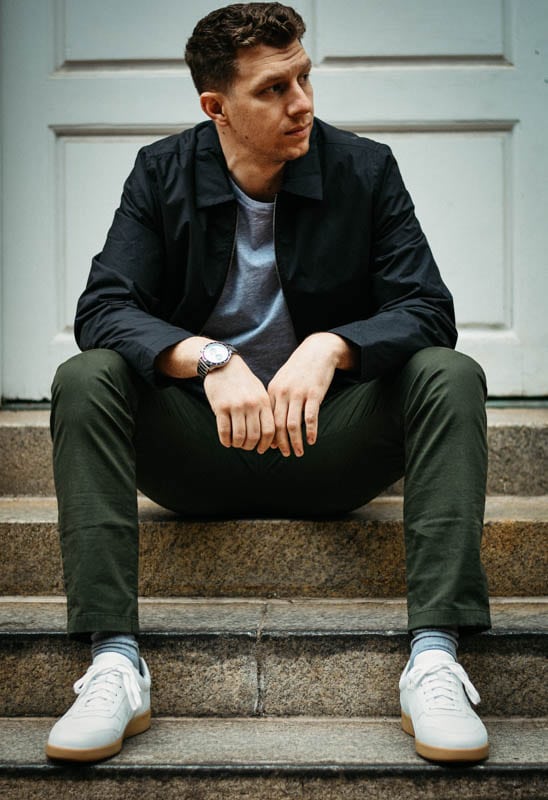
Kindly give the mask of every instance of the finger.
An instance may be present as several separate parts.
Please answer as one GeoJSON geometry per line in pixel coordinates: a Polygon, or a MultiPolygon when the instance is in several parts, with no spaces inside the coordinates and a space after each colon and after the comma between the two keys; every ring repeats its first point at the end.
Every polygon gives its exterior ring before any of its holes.
{"type": "Polygon", "coordinates": [[[277,447],[283,456],[287,457],[291,454],[291,450],[287,428],[287,403],[279,399],[275,401],[274,411],[275,433],[275,440],[277,447]]]}
{"type": "Polygon", "coordinates": [[[318,423],[320,404],[316,398],[311,398],[309,397],[305,403],[304,414],[304,419],[306,434],[306,440],[309,445],[314,445],[317,439],[318,423]]]}
{"type": "Polygon", "coordinates": [[[299,457],[304,454],[302,435],[302,420],[303,406],[302,401],[295,399],[290,403],[287,418],[287,429],[294,454],[299,457]]]}
{"type": "Polygon", "coordinates": [[[273,413],[270,407],[262,408],[260,415],[261,437],[257,447],[257,451],[260,455],[264,453],[271,447],[275,447],[275,426],[273,413]]]}
{"type": "Polygon", "coordinates": [[[246,433],[245,440],[242,445],[243,450],[252,451],[257,445],[261,436],[261,427],[260,412],[252,411],[245,414],[245,427],[246,433]]]}
{"type": "Polygon", "coordinates": [[[231,418],[232,435],[231,438],[231,445],[236,448],[242,448],[246,439],[246,419],[243,413],[234,411],[231,418]]]}
{"type": "Polygon", "coordinates": [[[230,417],[228,413],[218,413],[216,417],[218,436],[221,443],[224,447],[230,447],[232,443],[232,426],[230,417]]]}

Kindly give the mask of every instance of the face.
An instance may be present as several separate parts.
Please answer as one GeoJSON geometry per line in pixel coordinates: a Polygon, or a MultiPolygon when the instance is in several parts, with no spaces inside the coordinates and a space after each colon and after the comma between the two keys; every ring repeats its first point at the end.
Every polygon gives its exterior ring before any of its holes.
{"type": "Polygon", "coordinates": [[[313,93],[310,81],[311,62],[300,43],[296,41],[286,48],[280,49],[263,45],[241,50],[238,55],[238,69],[236,78],[228,91],[222,94],[222,105],[226,124],[220,135],[227,136],[231,147],[240,157],[251,158],[258,164],[274,165],[298,158],[308,152],[313,116],[313,93]]]}

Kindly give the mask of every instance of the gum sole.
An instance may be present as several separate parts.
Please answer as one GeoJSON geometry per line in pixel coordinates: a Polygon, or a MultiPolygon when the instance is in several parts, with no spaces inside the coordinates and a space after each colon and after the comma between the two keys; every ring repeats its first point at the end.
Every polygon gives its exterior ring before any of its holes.
{"type": "Polygon", "coordinates": [[[401,725],[404,732],[415,737],[415,748],[417,753],[421,756],[429,760],[441,762],[475,762],[483,760],[487,758],[489,754],[489,744],[476,748],[465,749],[457,748],[452,749],[433,747],[425,744],[416,739],[414,730],[411,718],[402,712],[401,715],[401,725]]]}
{"type": "Polygon", "coordinates": [[[84,749],[59,747],[54,745],[47,744],[45,750],[46,756],[52,759],[65,761],[86,762],[99,761],[115,755],[120,752],[124,739],[137,735],[145,731],[150,727],[151,721],[151,713],[150,710],[131,720],[126,728],[122,737],[107,746],[96,748],[90,748],[84,749]]]}

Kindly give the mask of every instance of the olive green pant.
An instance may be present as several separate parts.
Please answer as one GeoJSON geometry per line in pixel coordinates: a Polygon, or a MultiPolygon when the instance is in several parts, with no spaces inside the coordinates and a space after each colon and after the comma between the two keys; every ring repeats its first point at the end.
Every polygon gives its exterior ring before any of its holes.
{"type": "Polygon", "coordinates": [[[486,480],[485,380],[482,370],[471,358],[444,348],[429,348],[416,353],[398,373],[328,394],[320,409],[318,441],[300,459],[271,450],[262,455],[219,445],[214,416],[206,400],[185,390],[183,383],[160,389],[146,385],[116,352],[96,349],[74,356],[57,370],[52,391],[53,458],[68,609],[68,633],[84,639],[93,631],[138,632],[138,547],[137,488],[157,502],[184,515],[249,515],[306,516],[344,512],[362,506],[405,473],[404,517],[409,628],[454,626],[472,631],[490,627],[486,579],[480,559],[486,480]]]}

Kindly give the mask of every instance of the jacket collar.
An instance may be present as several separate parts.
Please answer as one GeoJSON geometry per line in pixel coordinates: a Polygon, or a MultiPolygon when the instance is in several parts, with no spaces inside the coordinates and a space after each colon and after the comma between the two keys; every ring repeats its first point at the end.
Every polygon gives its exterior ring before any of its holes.
{"type": "MultiPolygon", "coordinates": [[[[196,165],[196,200],[198,209],[235,200],[228,178],[226,164],[215,127],[211,121],[198,125],[194,132],[197,138],[195,161],[196,165]]],[[[318,146],[317,124],[315,123],[311,134],[309,151],[303,157],[286,163],[282,187],[282,191],[315,200],[323,200],[322,178],[318,146]]]]}

